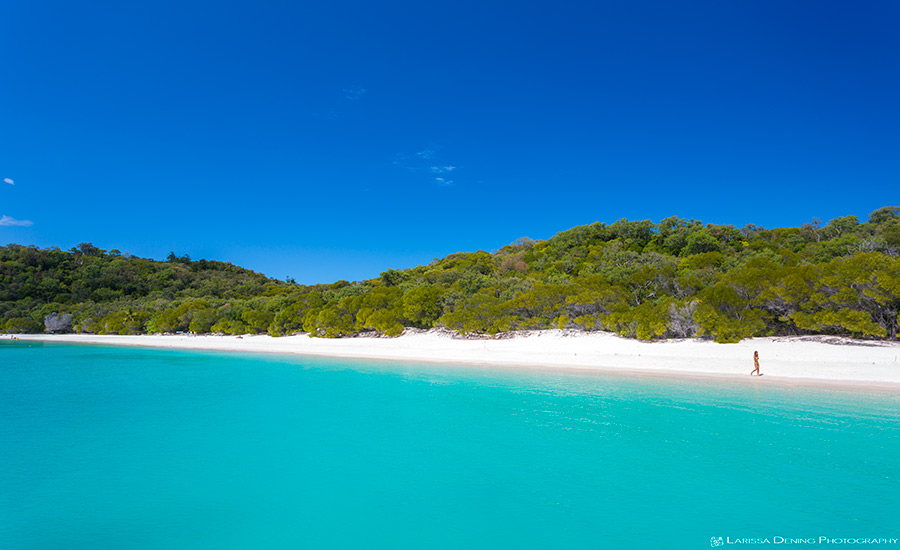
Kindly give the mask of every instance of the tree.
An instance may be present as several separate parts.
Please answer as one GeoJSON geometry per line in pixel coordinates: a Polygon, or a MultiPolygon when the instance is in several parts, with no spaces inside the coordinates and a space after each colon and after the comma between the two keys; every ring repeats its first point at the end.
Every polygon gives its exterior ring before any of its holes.
{"type": "Polygon", "coordinates": [[[15,317],[6,320],[5,324],[3,326],[4,333],[25,334],[34,334],[42,332],[44,327],[38,322],[30,318],[24,317],[15,317]]]}
{"type": "Polygon", "coordinates": [[[246,310],[241,315],[241,319],[249,330],[250,332],[259,333],[266,332],[268,328],[275,318],[275,313],[270,311],[246,310]]]}
{"type": "Polygon", "coordinates": [[[389,269],[380,275],[382,280],[386,286],[396,286],[402,283],[407,279],[408,275],[402,271],[397,270],[393,269],[389,269]]]}
{"type": "Polygon", "coordinates": [[[667,323],[670,303],[666,300],[659,304],[654,304],[650,302],[645,302],[633,308],[611,313],[605,317],[603,324],[609,329],[623,336],[645,340],[660,338],[668,331],[667,323]]]}
{"type": "Polygon", "coordinates": [[[859,222],[857,217],[852,215],[833,219],[825,226],[824,231],[831,237],[837,237],[851,232],[858,226],[859,222]]]}
{"type": "Polygon", "coordinates": [[[496,334],[500,332],[510,330],[513,326],[513,319],[499,299],[489,292],[480,292],[468,298],[456,310],[444,314],[439,321],[445,326],[464,334],[496,334]]]}
{"type": "Polygon", "coordinates": [[[719,242],[706,228],[692,232],[687,236],[685,246],[681,253],[684,255],[690,255],[713,252],[719,250],[719,242]]]}
{"type": "Polygon", "coordinates": [[[668,302],[668,331],[672,336],[680,338],[686,338],[693,337],[697,332],[699,328],[694,319],[694,315],[697,309],[698,300],[690,300],[688,301],[679,303],[674,301],[668,302]]]}
{"type": "Polygon", "coordinates": [[[395,336],[407,326],[425,328],[442,325],[464,333],[492,334],[504,330],[555,327],[614,330],[635,338],[689,337],[697,334],[728,342],[755,335],[821,332],[875,338],[897,338],[900,297],[900,206],[879,208],[862,224],[853,216],[836,218],[823,227],[816,220],[803,226],[768,229],[750,225],[739,231],[733,226],[706,224],[694,219],[668,218],[659,223],[625,220],[574,227],[544,241],[520,240],[492,254],[484,251],[454,254],[411,269],[389,269],[373,280],[304,286],[276,280],[227,263],[171,254],[164,263],[112,251],[108,253],[86,242],[68,251],[17,245],[0,246],[0,330],[65,330],[64,313],[73,315],[68,327],[77,331],[119,333],[195,331],[200,332],[291,334],[305,329],[313,336],[337,337],[372,331],[395,336]]]}
{"type": "Polygon", "coordinates": [[[403,319],[399,309],[381,309],[373,311],[365,320],[363,324],[364,328],[372,329],[390,337],[398,336],[403,332],[404,328],[402,323],[403,319]]]}
{"type": "Polygon", "coordinates": [[[443,312],[441,304],[441,299],[444,293],[440,287],[429,285],[414,288],[410,290],[403,296],[402,300],[403,316],[407,319],[415,326],[422,328],[431,328],[443,312]]]}
{"type": "Polygon", "coordinates": [[[104,317],[99,321],[93,324],[92,331],[102,334],[118,334],[122,335],[131,334],[138,334],[144,332],[146,323],[151,316],[149,312],[143,311],[136,311],[128,308],[113,313],[104,317]]]}
{"type": "Polygon", "coordinates": [[[707,335],[713,337],[716,342],[725,343],[737,342],[748,337],[764,335],[766,327],[764,320],[765,313],[760,309],[751,307],[740,295],[734,287],[726,282],[721,282],[701,292],[694,318],[699,326],[697,334],[701,336],[707,335]]]}
{"type": "Polygon", "coordinates": [[[900,207],[896,206],[888,206],[877,209],[869,215],[869,223],[879,224],[892,223],[900,221],[900,207]]]}
{"type": "Polygon", "coordinates": [[[893,258],[877,252],[866,252],[834,260],[821,266],[821,272],[816,288],[797,315],[791,316],[800,328],[817,331],[827,327],[842,327],[847,331],[869,336],[896,338],[898,330],[898,316],[900,312],[900,258],[893,258]]]}

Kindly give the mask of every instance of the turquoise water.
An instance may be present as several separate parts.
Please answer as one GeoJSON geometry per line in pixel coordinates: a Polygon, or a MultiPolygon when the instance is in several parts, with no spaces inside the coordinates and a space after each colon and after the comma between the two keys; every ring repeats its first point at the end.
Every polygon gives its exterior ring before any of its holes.
{"type": "Polygon", "coordinates": [[[896,394],[634,377],[394,363],[11,342],[0,342],[0,549],[165,548],[190,549],[315,548],[710,548],[710,537],[900,537],[900,399],[896,394]]]}

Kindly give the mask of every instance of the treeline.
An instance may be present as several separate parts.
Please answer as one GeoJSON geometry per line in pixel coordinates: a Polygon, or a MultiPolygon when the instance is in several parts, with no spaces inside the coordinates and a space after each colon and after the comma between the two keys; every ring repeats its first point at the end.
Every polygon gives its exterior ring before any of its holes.
{"type": "Polygon", "coordinates": [[[15,245],[0,247],[0,329],[6,332],[70,331],[105,334],[178,332],[281,335],[305,332],[312,336],[339,337],[371,332],[396,337],[407,327],[446,327],[463,334],[493,334],[511,330],[557,328],[612,331],[633,338],[708,337],[724,343],[764,335],[833,334],[896,340],[900,308],[900,207],[885,207],[873,212],[865,223],[850,215],[824,224],[816,219],[799,227],[770,229],[750,225],[740,228],[672,217],[659,222],[622,220],[573,228],[543,242],[521,239],[495,252],[457,253],[411,269],[389,270],[372,280],[307,286],[273,279],[227,263],[171,256],[164,262],[134,257],[84,244],[67,251],[15,245]]]}

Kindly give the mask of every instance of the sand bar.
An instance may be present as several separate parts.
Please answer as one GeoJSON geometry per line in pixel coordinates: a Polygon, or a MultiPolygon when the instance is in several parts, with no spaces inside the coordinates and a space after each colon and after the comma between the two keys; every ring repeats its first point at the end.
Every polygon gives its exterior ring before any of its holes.
{"type": "Polygon", "coordinates": [[[825,383],[900,389],[900,343],[863,341],[829,337],[787,337],[750,339],[736,344],[722,344],[696,339],[643,342],[601,332],[584,333],[558,330],[533,331],[497,339],[461,339],[446,331],[409,331],[397,338],[362,337],[334,339],[312,338],[300,335],[273,338],[266,335],[243,336],[191,335],[20,335],[19,339],[45,341],[219,351],[264,352],[367,359],[401,360],[490,365],[509,367],[534,367],[697,376],[753,380],[753,383],[825,383]],[[763,377],[750,377],[754,350],[759,351],[763,377]]]}

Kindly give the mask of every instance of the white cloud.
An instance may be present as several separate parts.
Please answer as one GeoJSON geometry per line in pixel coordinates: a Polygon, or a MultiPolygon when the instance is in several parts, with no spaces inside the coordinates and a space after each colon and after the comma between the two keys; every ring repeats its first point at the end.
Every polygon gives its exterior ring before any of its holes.
{"type": "Polygon", "coordinates": [[[451,172],[455,170],[457,168],[454,166],[442,166],[444,167],[437,166],[433,166],[430,168],[432,172],[437,173],[442,173],[451,172]]]}
{"type": "Polygon", "coordinates": [[[342,90],[346,99],[353,101],[357,100],[363,97],[367,92],[365,88],[354,86],[355,87],[347,88],[342,90]]]}
{"type": "Polygon", "coordinates": [[[11,185],[14,185],[14,180],[10,178],[4,178],[3,181],[4,182],[11,185]]]}
{"type": "Polygon", "coordinates": [[[8,216],[4,215],[0,219],[0,226],[18,226],[27,227],[33,225],[33,222],[29,220],[18,220],[8,216]]]}
{"type": "Polygon", "coordinates": [[[453,186],[454,180],[450,179],[450,175],[459,169],[457,165],[442,164],[438,164],[442,159],[437,158],[441,156],[441,146],[433,146],[414,153],[407,154],[401,153],[396,154],[393,163],[397,167],[405,169],[412,173],[416,173],[421,174],[427,178],[435,184],[442,186],[453,186]]]}

